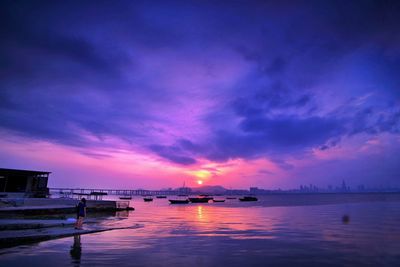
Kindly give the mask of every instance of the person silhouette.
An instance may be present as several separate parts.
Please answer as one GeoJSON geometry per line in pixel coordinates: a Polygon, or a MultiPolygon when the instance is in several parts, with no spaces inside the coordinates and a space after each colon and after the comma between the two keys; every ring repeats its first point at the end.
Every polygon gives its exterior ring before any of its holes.
{"type": "Polygon", "coordinates": [[[77,263],[79,267],[82,253],[81,242],[81,236],[79,235],[74,235],[74,242],[72,246],[71,247],[70,254],[73,261],[73,263],[77,263]]]}
{"type": "Polygon", "coordinates": [[[82,229],[83,222],[85,215],[86,217],[86,199],[84,198],[83,197],[79,203],[78,202],[77,209],[77,220],[75,224],[75,229],[83,230],[82,229]]]}

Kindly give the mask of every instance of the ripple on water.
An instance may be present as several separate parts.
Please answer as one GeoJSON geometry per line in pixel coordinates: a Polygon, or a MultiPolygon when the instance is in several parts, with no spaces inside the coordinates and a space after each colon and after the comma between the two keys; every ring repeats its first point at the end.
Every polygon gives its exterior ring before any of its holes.
{"type": "MultiPolygon", "coordinates": [[[[379,265],[394,266],[400,261],[400,201],[382,201],[320,205],[310,205],[310,199],[303,199],[299,202],[305,206],[276,205],[277,199],[261,198],[259,203],[241,203],[234,201],[217,204],[191,204],[179,207],[168,205],[167,200],[159,200],[149,203],[134,200],[135,211],[129,213],[129,217],[123,220],[111,220],[104,222],[110,224],[117,223],[122,226],[130,226],[138,223],[144,224],[144,228],[113,231],[81,236],[80,250],[70,252],[75,240],[71,237],[24,246],[0,250],[3,266],[18,266],[29,261],[31,266],[43,266],[43,258],[58,266],[73,266],[79,263],[82,266],[120,265],[127,266],[219,266],[223,265],[238,266],[265,266],[266,261],[270,265],[286,265],[307,266],[311,265],[330,266],[357,265],[370,266],[379,265]],[[344,224],[341,217],[346,213],[349,217],[349,222],[344,224]]],[[[316,199],[317,204],[331,201],[316,199]]]]}

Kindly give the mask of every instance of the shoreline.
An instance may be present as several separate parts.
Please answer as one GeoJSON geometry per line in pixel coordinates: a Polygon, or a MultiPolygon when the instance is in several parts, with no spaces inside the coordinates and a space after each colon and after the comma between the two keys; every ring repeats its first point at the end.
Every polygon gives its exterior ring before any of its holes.
{"type": "Polygon", "coordinates": [[[57,239],[65,237],[97,233],[116,230],[137,229],[145,226],[139,224],[135,224],[135,225],[127,227],[105,227],[99,226],[89,227],[86,225],[87,229],[79,230],[73,228],[73,225],[67,225],[60,227],[56,228],[50,227],[37,229],[21,230],[8,230],[0,232],[0,248],[7,248],[25,244],[30,243],[35,243],[48,240],[57,239]]]}

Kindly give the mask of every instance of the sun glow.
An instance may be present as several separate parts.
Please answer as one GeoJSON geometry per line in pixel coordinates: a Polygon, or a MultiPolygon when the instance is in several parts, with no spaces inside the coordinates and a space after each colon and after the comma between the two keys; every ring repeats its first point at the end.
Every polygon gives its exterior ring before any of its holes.
{"type": "Polygon", "coordinates": [[[211,175],[209,171],[203,170],[198,170],[200,171],[195,171],[194,174],[196,176],[199,178],[207,178],[211,175]]]}
{"type": "Polygon", "coordinates": [[[202,180],[199,180],[198,179],[197,184],[202,185],[203,183],[203,181],[202,180]]]}

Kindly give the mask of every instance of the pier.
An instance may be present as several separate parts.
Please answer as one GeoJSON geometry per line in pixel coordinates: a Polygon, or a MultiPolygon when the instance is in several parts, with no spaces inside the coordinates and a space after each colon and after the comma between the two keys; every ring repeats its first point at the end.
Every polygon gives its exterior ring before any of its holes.
{"type": "Polygon", "coordinates": [[[136,196],[147,195],[151,196],[160,195],[176,195],[182,193],[180,190],[154,190],[134,189],[136,190],[128,189],[105,189],[71,188],[50,188],[50,193],[57,193],[61,195],[102,195],[98,193],[103,193],[109,195],[123,195],[136,196]]]}

